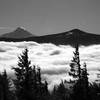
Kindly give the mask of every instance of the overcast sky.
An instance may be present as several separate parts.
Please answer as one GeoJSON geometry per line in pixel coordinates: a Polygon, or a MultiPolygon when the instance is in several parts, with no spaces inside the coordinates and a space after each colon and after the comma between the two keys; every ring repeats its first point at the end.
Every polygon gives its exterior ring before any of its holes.
{"type": "Polygon", "coordinates": [[[100,0],[0,0],[0,34],[6,32],[14,30],[16,27],[20,26],[24,27],[29,31],[34,34],[39,35],[47,34],[56,33],[67,31],[72,29],[77,28],[81,29],[85,31],[99,34],[100,32],[100,0]]]}

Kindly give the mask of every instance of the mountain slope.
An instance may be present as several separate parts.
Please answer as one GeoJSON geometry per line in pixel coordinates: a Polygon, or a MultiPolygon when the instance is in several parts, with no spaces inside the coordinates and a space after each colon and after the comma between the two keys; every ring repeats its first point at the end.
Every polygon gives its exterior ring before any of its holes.
{"type": "Polygon", "coordinates": [[[35,41],[41,43],[53,43],[57,45],[73,45],[77,42],[81,45],[85,45],[86,46],[87,45],[100,44],[100,35],[93,34],[89,33],[87,33],[78,29],[73,29],[73,30],[66,32],[55,34],[42,36],[38,37],[33,37],[27,38],[24,40],[29,41],[35,41]]]}
{"type": "Polygon", "coordinates": [[[25,38],[30,37],[33,35],[31,33],[22,28],[18,27],[17,29],[12,32],[3,34],[2,36],[1,34],[1,37],[8,38],[16,38],[14,39],[18,38],[17,39],[21,38],[25,38]]]}
{"type": "Polygon", "coordinates": [[[53,43],[57,45],[73,45],[71,46],[75,45],[76,41],[77,42],[81,45],[83,45],[88,46],[86,45],[100,44],[100,35],[93,34],[82,31],[78,29],[73,29],[73,30],[66,32],[55,34],[40,36],[34,36],[26,38],[15,38],[17,39],[13,38],[9,37],[11,38],[0,38],[0,41],[13,41],[17,42],[24,41],[34,41],[40,43],[53,43]]]}

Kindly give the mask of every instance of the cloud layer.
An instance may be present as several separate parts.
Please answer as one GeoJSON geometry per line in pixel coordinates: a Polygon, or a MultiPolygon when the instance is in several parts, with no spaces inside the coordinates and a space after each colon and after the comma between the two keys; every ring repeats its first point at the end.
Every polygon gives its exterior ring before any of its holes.
{"type": "MultiPolygon", "coordinates": [[[[31,64],[34,65],[34,64],[40,66],[42,71],[43,78],[48,80],[49,84],[49,88],[50,87],[54,84],[55,84],[59,83],[61,79],[69,79],[68,71],[70,67],[69,68],[69,64],[73,56],[73,54],[74,48],[73,48],[70,46],[63,45],[57,46],[53,44],[49,43],[45,43],[41,44],[34,42],[0,42],[0,71],[2,72],[3,69],[5,69],[9,72],[8,73],[14,72],[11,69],[12,66],[17,66],[18,58],[18,57],[24,49],[26,46],[29,50],[29,59],[31,60],[31,64]]],[[[82,65],[85,61],[87,64],[87,66],[89,74],[90,74],[89,79],[92,81],[96,79],[97,77],[97,73],[99,73],[100,65],[100,45],[92,45],[94,46],[83,47],[83,46],[79,48],[80,54],[81,63],[82,65]]]]}

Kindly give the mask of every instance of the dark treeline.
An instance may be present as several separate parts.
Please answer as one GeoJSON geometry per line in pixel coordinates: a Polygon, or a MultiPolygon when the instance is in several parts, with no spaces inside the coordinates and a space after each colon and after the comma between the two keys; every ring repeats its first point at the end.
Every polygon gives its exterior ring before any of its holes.
{"type": "Polygon", "coordinates": [[[85,62],[82,67],[80,64],[80,59],[79,54],[78,45],[76,45],[74,55],[72,61],[71,59],[69,75],[72,76],[72,80],[68,81],[63,79],[59,85],[55,85],[52,91],[53,92],[49,92],[48,87],[48,83],[45,79],[45,81],[42,80],[41,71],[41,69],[40,68],[35,66],[36,65],[31,66],[31,62],[28,57],[28,49],[25,49],[22,53],[18,58],[19,59],[17,67],[13,67],[12,70],[14,70],[16,78],[14,79],[9,78],[5,69],[0,75],[0,100],[99,100],[100,98],[100,84],[95,82],[93,83],[89,83],[88,78],[89,75],[87,71],[87,66],[85,62]]]}

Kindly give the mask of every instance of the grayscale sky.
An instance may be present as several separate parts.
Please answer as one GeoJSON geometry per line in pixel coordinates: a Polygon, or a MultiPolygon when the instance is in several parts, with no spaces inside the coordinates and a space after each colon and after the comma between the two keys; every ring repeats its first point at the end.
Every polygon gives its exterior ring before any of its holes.
{"type": "Polygon", "coordinates": [[[76,28],[78,28],[88,32],[97,33],[95,34],[100,34],[100,0],[0,0],[0,34],[2,34],[2,33],[14,30],[17,27],[24,27],[29,31],[34,34],[39,35],[49,34],[62,32],[70,30],[76,28]]]}

